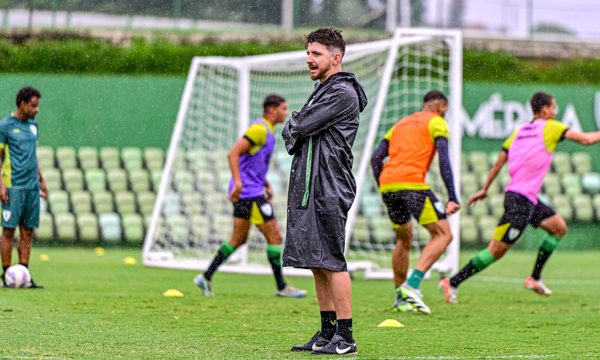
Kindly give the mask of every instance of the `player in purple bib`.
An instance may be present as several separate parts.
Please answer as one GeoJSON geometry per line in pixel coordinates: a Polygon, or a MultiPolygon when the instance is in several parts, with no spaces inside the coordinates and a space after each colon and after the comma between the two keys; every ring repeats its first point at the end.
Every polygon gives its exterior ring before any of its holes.
{"type": "Polygon", "coordinates": [[[281,260],[282,248],[282,236],[271,205],[273,191],[267,180],[267,174],[271,157],[275,146],[274,128],[276,124],[283,123],[288,114],[288,106],[284,98],[276,95],[268,95],[263,102],[263,117],[253,121],[243,137],[236,142],[229,151],[228,158],[232,176],[229,186],[229,199],[233,202],[234,212],[233,231],[230,241],[223,243],[207,270],[204,274],[200,274],[193,280],[206,296],[213,296],[212,277],[222,263],[240,246],[246,243],[251,224],[255,224],[267,240],[267,257],[272,268],[277,287],[276,295],[286,297],[302,297],[306,295],[306,291],[294,288],[286,283],[283,277],[281,260]]]}
{"type": "Polygon", "coordinates": [[[549,296],[552,292],[541,279],[541,273],[545,264],[567,231],[567,226],[563,218],[547,205],[537,198],[551,164],[556,146],[565,139],[584,145],[590,145],[600,142],[600,131],[583,133],[568,128],[565,124],[553,119],[556,115],[556,101],[551,95],[541,92],[534,94],[530,101],[534,117],[531,122],[520,125],[505,142],[496,162],[490,170],[483,188],[469,199],[470,205],[486,197],[488,189],[506,162],[511,179],[505,190],[504,212],[494,232],[492,240],[487,248],[476,255],[453,277],[441,281],[439,287],[444,292],[446,303],[458,303],[458,285],[501,258],[521,236],[527,225],[543,228],[548,234],[540,246],[532,274],[525,281],[525,287],[543,296],[549,296]]]}

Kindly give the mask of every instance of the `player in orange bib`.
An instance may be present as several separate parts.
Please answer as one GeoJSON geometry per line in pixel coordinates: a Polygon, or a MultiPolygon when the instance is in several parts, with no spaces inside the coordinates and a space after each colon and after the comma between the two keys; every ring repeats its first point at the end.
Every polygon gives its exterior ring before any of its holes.
{"type": "Polygon", "coordinates": [[[371,164],[396,234],[396,246],[392,255],[392,261],[396,294],[396,301],[392,310],[399,312],[418,311],[428,314],[432,312],[423,301],[420,285],[424,275],[442,254],[453,238],[446,216],[457,212],[460,207],[455,191],[448,149],[449,129],[443,117],[448,109],[448,100],[442,92],[432,89],[424,97],[422,111],[407,116],[396,123],[388,132],[372,156],[371,164]],[[432,238],[423,250],[417,263],[408,280],[409,251],[412,243],[412,216],[427,229],[432,238]],[[436,197],[425,180],[426,174],[436,153],[439,154],[440,172],[448,192],[449,201],[445,207],[436,197]],[[384,164],[384,159],[389,156],[388,162],[384,164]]]}

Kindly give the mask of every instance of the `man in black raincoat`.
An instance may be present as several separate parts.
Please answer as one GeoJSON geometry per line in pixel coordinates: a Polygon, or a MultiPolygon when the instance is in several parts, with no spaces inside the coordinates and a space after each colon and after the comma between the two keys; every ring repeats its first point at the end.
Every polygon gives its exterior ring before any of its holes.
{"type": "Polygon", "coordinates": [[[351,150],[359,125],[359,114],[368,103],[363,89],[353,74],[342,71],[341,65],[345,49],[345,43],[339,31],[332,29],[319,29],[306,36],[307,63],[311,79],[320,81],[301,110],[293,113],[291,119],[284,125],[283,136],[288,153],[294,156],[292,165],[288,198],[288,220],[286,242],[283,255],[284,266],[311,269],[314,277],[316,293],[321,313],[321,329],[305,344],[292,347],[292,351],[312,351],[319,354],[350,354],[356,352],[356,344],[352,335],[352,298],[351,283],[344,254],[345,228],[348,211],[354,201],[356,186],[352,171],[353,156],[351,150]]]}

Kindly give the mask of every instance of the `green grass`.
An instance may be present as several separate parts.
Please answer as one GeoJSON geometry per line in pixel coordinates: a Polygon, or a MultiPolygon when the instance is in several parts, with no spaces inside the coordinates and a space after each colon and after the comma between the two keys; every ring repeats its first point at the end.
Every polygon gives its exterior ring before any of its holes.
{"type": "MultiPolygon", "coordinates": [[[[272,277],[219,274],[215,277],[216,298],[204,298],[191,282],[195,272],[157,269],[123,265],[122,259],[127,256],[139,257],[138,250],[108,249],[105,256],[98,256],[90,249],[37,248],[33,251],[32,272],[35,279],[47,287],[43,290],[0,289],[0,358],[68,358],[253,359],[275,358],[297,359],[314,358],[309,354],[289,353],[290,345],[307,340],[318,327],[318,314],[311,278],[290,278],[294,286],[311,289],[310,295],[303,299],[283,299],[274,297],[274,283],[272,277]],[[161,293],[170,288],[177,288],[186,295],[182,298],[165,298],[161,293]],[[37,259],[42,252],[50,256],[50,262],[41,262],[37,259]]],[[[358,279],[354,281],[354,328],[361,359],[417,359],[536,358],[579,359],[600,357],[600,320],[600,277],[599,252],[573,252],[559,251],[551,261],[545,273],[548,285],[556,292],[552,297],[543,298],[522,289],[521,280],[529,274],[535,253],[516,251],[461,287],[460,304],[456,306],[446,305],[435,288],[436,281],[424,282],[425,299],[433,312],[432,316],[414,314],[400,315],[389,312],[393,297],[391,281],[369,281],[358,279]],[[388,318],[399,319],[406,327],[398,329],[379,329],[375,325],[388,318]]]]}

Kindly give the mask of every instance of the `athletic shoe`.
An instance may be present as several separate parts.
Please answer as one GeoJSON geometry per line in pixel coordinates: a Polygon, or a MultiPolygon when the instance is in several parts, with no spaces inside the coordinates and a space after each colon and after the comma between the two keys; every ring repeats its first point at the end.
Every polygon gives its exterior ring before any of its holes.
{"type": "Polygon", "coordinates": [[[431,311],[427,305],[422,300],[423,296],[420,290],[413,288],[407,284],[403,284],[400,288],[402,294],[403,300],[413,305],[414,308],[418,311],[427,314],[431,314],[431,311]]]}
{"type": "Polygon", "coordinates": [[[403,296],[401,291],[397,291],[396,294],[396,300],[393,306],[392,311],[398,313],[414,312],[414,308],[413,305],[403,299],[403,296]]]}
{"type": "Polygon", "coordinates": [[[306,290],[298,289],[295,288],[289,285],[286,285],[283,289],[279,290],[276,292],[276,296],[283,297],[301,298],[306,296],[307,292],[306,290]]]}
{"type": "Polygon", "coordinates": [[[305,344],[297,345],[292,346],[291,351],[297,352],[302,351],[316,351],[320,350],[326,346],[330,341],[326,339],[326,338],[322,336],[320,331],[317,331],[315,335],[305,344]]]}
{"type": "Polygon", "coordinates": [[[212,281],[205,279],[203,275],[199,274],[194,278],[194,282],[201,290],[204,296],[214,296],[214,294],[212,288],[212,281]]]}
{"type": "Polygon", "coordinates": [[[43,289],[44,287],[43,285],[39,284],[37,284],[32,278],[26,288],[33,289],[43,289]]]}
{"type": "Polygon", "coordinates": [[[343,337],[336,333],[329,343],[320,349],[312,351],[312,354],[325,355],[342,355],[357,354],[357,347],[355,342],[350,342],[346,341],[343,337]]]}
{"type": "Polygon", "coordinates": [[[4,288],[8,288],[8,287],[5,281],[4,274],[4,272],[1,276],[2,282],[2,287],[4,288]]]}
{"type": "Polygon", "coordinates": [[[544,280],[536,280],[532,277],[528,277],[525,281],[523,286],[527,289],[533,290],[536,293],[543,296],[549,296],[552,294],[552,290],[547,287],[543,281],[544,280]]]}
{"type": "Polygon", "coordinates": [[[453,304],[458,304],[458,288],[454,287],[451,286],[449,278],[444,278],[439,282],[438,287],[444,294],[445,299],[446,303],[453,304]]]}

